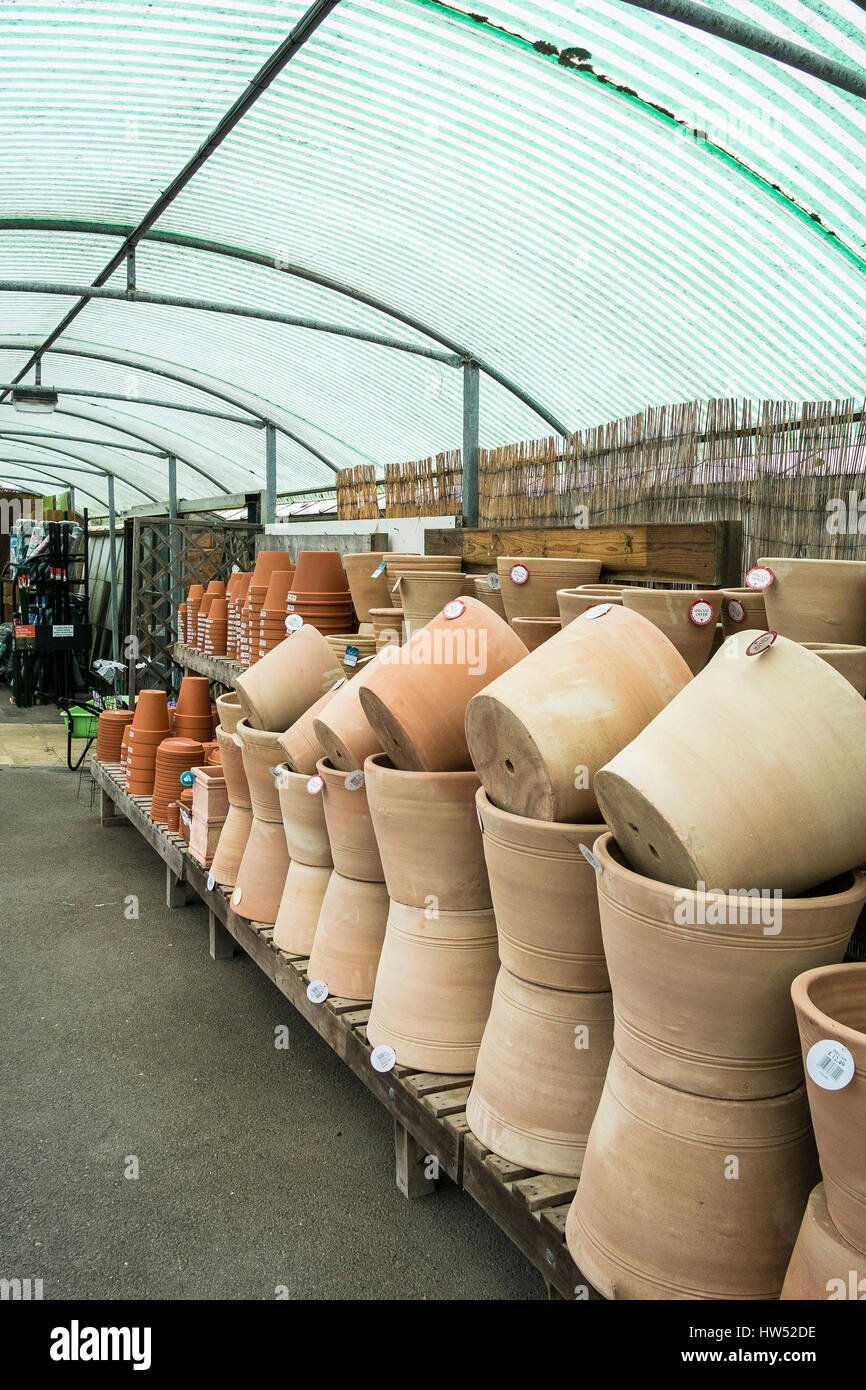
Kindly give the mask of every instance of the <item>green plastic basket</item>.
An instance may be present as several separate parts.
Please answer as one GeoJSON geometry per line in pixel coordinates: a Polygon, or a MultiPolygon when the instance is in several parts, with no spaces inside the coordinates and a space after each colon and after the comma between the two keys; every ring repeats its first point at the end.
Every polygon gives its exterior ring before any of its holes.
{"type": "Polygon", "coordinates": [[[72,737],[77,738],[96,738],[98,726],[98,718],[79,706],[72,706],[68,713],[63,711],[63,717],[68,729],[71,718],[72,728],[72,737]]]}

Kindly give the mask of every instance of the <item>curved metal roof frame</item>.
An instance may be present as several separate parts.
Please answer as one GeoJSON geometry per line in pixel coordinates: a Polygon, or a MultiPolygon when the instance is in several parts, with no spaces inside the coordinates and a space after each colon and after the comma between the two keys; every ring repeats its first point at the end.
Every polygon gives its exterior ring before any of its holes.
{"type": "Polygon", "coordinates": [[[22,479],[21,472],[55,485],[60,483],[62,491],[66,492],[71,488],[76,492],[88,497],[101,508],[107,508],[107,499],[98,497],[76,481],[63,479],[29,464],[22,464],[17,460],[0,457],[0,466],[12,464],[14,476],[10,476],[4,486],[30,491],[34,490],[29,480],[25,475],[22,479]]]}
{"type": "Polygon", "coordinates": [[[106,477],[110,475],[126,487],[139,493],[149,500],[159,504],[162,499],[133,478],[129,477],[117,467],[104,462],[99,458],[93,458],[89,452],[82,452],[49,444],[40,439],[27,440],[0,435],[0,450],[16,448],[42,450],[60,455],[87,465],[106,477]]]}

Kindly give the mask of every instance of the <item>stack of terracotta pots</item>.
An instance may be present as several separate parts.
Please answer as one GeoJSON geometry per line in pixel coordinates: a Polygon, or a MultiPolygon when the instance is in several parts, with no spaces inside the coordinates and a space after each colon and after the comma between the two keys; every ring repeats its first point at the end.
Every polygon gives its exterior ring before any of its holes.
{"type": "Polygon", "coordinates": [[[286,625],[286,599],[292,585],[294,568],[275,571],[271,576],[265,600],[260,613],[258,640],[258,653],[261,658],[287,637],[286,625]]]}
{"type": "Polygon", "coordinates": [[[177,614],[177,640],[181,643],[188,643],[187,628],[188,604],[183,602],[178,605],[177,614]]]}
{"type": "Polygon", "coordinates": [[[220,580],[213,580],[209,582],[198,612],[196,630],[193,645],[203,652],[207,649],[212,606],[216,601],[225,599],[225,585],[220,580]]]}
{"type": "Polygon", "coordinates": [[[148,796],[153,793],[157,748],[170,734],[169,714],[166,694],[155,690],[143,690],[138,695],[133,719],[128,731],[128,747],[126,789],[130,794],[148,796]]]}
{"type": "Polygon", "coordinates": [[[237,692],[229,692],[217,699],[219,722],[216,733],[229,805],[211,867],[215,882],[233,889],[252,826],[252,808],[240,743],[233,738],[243,712],[237,692]]]}
{"type": "Polygon", "coordinates": [[[299,616],[304,622],[326,635],[343,633],[352,630],[354,614],[352,599],[339,551],[301,551],[298,556],[292,587],[287,596],[286,614],[299,616]]]}
{"type": "Polygon", "coordinates": [[[208,614],[205,620],[202,650],[205,655],[226,656],[227,644],[228,616],[228,603],[226,598],[214,597],[211,602],[208,614]]]}
{"type": "Polygon", "coordinates": [[[173,732],[176,737],[191,739],[204,744],[212,740],[213,728],[213,716],[209,685],[206,677],[186,676],[181,681],[173,718],[173,732]]]}
{"type": "Polygon", "coordinates": [[[109,763],[116,763],[120,760],[121,746],[125,731],[132,722],[133,712],[126,709],[102,710],[98,718],[96,756],[99,761],[109,763]]]}
{"type": "Polygon", "coordinates": [[[320,912],[333,867],[319,776],[292,771],[284,764],[275,769],[276,785],[281,811],[289,864],[274,930],[273,945],[289,954],[308,957],[312,949],[320,912]]]}
{"type": "Polygon", "coordinates": [[[208,761],[208,765],[195,768],[194,777],[189,847],[191,856],[203,867],[211,866],[228,813],[229,806],[226,779],[222,767],[208,761]]]}
{"type": "Polygon", "coordinates": [[[404,628],[402,608],[384,607],[371,609],[370,614],[376,645],[377,651],[381,651],[385,646],[400,646],[405,640],[406,633],[404,628]]]}
{"type": "Polygon", "coordinates": [[[125,788],[128,780],[129,754],[129,736],[131,728],[131,723],[124,727],[121,742],[119,759],[121,779],[125,788]]]}
{"type": "Polygon", "coordinates": [[[532,556],[502,556],[497,558],[497,571],[500,582],[500,592],[508,622],[512,622],[517,618],[540,618],[553,619],[558,617],[557,593],[559,589],[597,581],[601,570],[601,562],[585,558],[552,558],[532,556]]]}
{"type": "Polygon", "coordinates": [[[185,640],[188,645],[195,646],[197,639],[198,616],[204,596],[205,591],[201,584],[194,583],[190,585],[186,602],[186,615],[185,640]]]}
{"type": "Polygon", "coordinates": [[[252,728],[244,718],[237,723],[233,737],[240,745],[253,816],[249,835],[238,870],[231,902],[238,915],[247,919],[273,925],[276,921],[289,867],[289,862],[274,769],[279,766],[280,752],[277,733],[252,728]]]}
{"type": "Polygon", "coordinates": [[[259,642],[261,612],[266,600],[271,578],[276,572],[290,572],[293,568],[288,552],[260,550],[257,555],[255,566],[250,579],[247,595],[243,610],[243,635],[238,659],[248,665],[254,664],[260,659],[259,642]]]}
{"type": "Polygon", "coordinates": [[[628,588],[622,589],[622,603],[626,608],[639,613],[653,623],[663,632],[682,655],[693,674],[701,672],[713,653],[723,596],[719,590],[628,588]]]}
{"type": "Polygon", "coordinates": [[[201,743],[184,737],[165,738],[157,750],[154,781],[150,812],[150,818],[157,823],[167,823],[169,804],[178,799],[182,790],[181,775],[202,765],[207,758],[201,743]]]}
{"type": "Polygon", "coordinates": [[[242,638],[242,609],[247,598],[251,577],[251,572],[236,571],[232,576],[227,587],[227,600],[229,605],[226,654],[229,660],[239,660],[239,648],[242,638]]]}

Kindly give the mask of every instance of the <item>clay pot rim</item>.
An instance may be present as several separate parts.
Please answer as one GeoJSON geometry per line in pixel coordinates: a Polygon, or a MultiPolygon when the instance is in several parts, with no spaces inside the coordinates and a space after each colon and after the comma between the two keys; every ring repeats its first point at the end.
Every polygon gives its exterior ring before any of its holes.
{"type": "Polygon", "coordinates": [[[544,566],[570,565],[576,563],[597,564],[601,570],[602,562],[590,556],[551,557],[551,556],[504,555],[497,557],[497,566],[521,564],[540,564],[544,566]]]}
{"type": "Polygon", "coordinates": [[[561,625],[561,620],[559,616],[525,616],[517,615],[512,619],[510,624],[513,628],[516,623],[527,624],[555,624],[558,629],[561,625]]]}
{"type": "Polygon", "coordinates": [[[842,652],[851,653],[861,653],[866,654],[866,645],[860,644],[837,643],[828,641],[826,642],[801,642],[800,645],[811,651],[819,653],[823,651],[828,651],[836,653],[842,652]]]}
{"type": "Polygon", "coordinates": [[[717,598],[720,602],[724,592],[720,589],[694,587],[678,589],[674,588],[650,588],[639,586],[623,586],[623,595],[653,595],[661,597],[666,597],[672,595],[686,598],[693,594],[707,595],[711,598],[717,598]]]}
{"type": "Polygon", "coordinates": [[[399,769],[393,766],[386,751],[366,756],[364,764],[364,772],[366,778],[368,765],[372,764],[375,772],[391,775],[407,782],[411,779],[429,779],[442,779],[448,779],[453,785],[457,785],[454,779],[465,779],[476,783],[480,781],[478,773],[474,769],[468,770],[463,769],[431,772],[399,769]]]}
{"type": "Polygon", "coordinates": [[[826,557],[818,558],[787,556],[763,556],[757,560],[757,565],[773,567],[773,565],[781,561],[787,564],[831,565],[837,570],[842,566],[858,568],[866,572],[866,560],[831,559],[826,557]]]}
{"type": "Polygon", "coordinates": [[[567,832],[573,834],[583,832],[593,836],[596,840],[604,834],[607,828],[603,821],[592,823],[564,822],[537,819],[509,812],[499,807],[490,799],[482,784],[476,795],[476,804],[481,812],[490,812],[493,816],[502,818],[506,823],[513,823],[515,827],[524,826],[542,832],[567,832]]]}
{"type": "Polygon", "coordinates": [[[825,1013],[813,1000],[809,991],[816,979],[842,974],[850,978],[866,980],[866,973],[861,962],[841,962],[811,969],[796,976],[791,985],[791,996],[795,1007],[800,1011],[827,1036],[839,1035],[855,1056],[866,1047],[866,1034],[825,1013]]]}
{"type": "Polygon", "coordinates": [[[261,747],[270,746],[277,743],[280,735],[288,730],[271,731],[255,729],[248,722],[247,718],[243,717],[238,722],[234,731],[243,741],[248,742],[250,746],[257,746],[261,747]]]}

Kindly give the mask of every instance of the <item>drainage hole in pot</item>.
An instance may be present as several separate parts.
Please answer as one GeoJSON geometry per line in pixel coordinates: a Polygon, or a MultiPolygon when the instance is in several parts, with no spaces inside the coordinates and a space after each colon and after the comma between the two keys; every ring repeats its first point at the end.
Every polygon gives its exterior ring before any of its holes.
{"type": "Polygon", "coordinates": [[[510,759],[505,759],[505,767],[508,772],[514,774],[514,768],[513,764],[510,759]]]}
{"type": "Polygon", "coordinates": [[[635,824],[628,822],[629,829],[638,834],[638,828],[635,824]]]}
{"type": "Polygon", "coordinates": [[[648,844],[649,850],[656,860],[660,860],[660,856],[655,848],[652,844],[648,844]]]}

